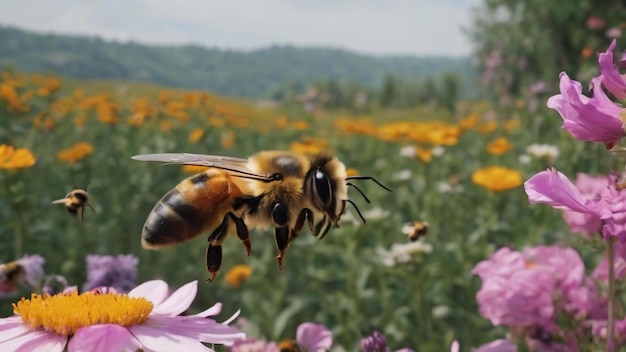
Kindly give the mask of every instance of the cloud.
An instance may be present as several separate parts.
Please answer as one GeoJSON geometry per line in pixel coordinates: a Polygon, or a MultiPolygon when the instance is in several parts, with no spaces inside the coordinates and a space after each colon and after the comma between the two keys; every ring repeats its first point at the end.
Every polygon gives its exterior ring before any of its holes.
{"type": "Polygon", "coordinates": [[[24,0],[18,1],[0,0],[3,10],[0,14],[0,23],[41,31],[50,31],[63,33],[97,35],[110,39],[129,40],[161,44],[193,43],[207,46],[238,49],[254,49],[275,44],[292,44],[300,46],[333,46],[372,54],[453,55],[465,55],[470,53],[469,41],[462,33],[461,26],[470,24],[469,6],[479,0],[345,0],[341,1],[321,0],[262,0],[203,1],[199,0],[132,0],[120,2],[65,0],[50,2],[42,0],[24,0]]]}

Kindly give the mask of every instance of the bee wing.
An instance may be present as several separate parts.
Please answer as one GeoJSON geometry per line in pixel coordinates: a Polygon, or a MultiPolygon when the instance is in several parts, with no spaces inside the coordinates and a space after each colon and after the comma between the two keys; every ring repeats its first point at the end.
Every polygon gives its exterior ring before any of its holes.
{"type": "Polygon", "coordinates": [[[168,164],[174,164],[193,165],[211,167],[230,171],[242,177],[252,178],[269,181],[275,180],[267,175],[259,175],[251,172],[248,166],[248,160],[246,159],[224,156],[196,154],[184,153],[160,153],[158,154],[145,154],[132,156],[131,159],[141,161],[147,161],[162,162],[168,164]]]}

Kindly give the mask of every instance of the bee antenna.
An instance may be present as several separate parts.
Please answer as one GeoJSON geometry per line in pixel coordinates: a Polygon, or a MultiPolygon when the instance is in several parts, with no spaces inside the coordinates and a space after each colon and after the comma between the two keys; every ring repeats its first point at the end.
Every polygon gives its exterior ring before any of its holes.
{"type": "Polygon", "coordinates": [[[359,216],[365,225],[366,222],[366,219],[364,218],[356,204],[352,201],[348,199],[346,201],[351,204],[355,209],[359,216]]]}
{"type": "Polygon", "coordinates": [[[349,186],[351,186],[357,190],[366,201],[367,203],[371,203],[369,199],[361,189],[354,184],[349,182],[346,184],[349,186]]]}
{"type": "Polygon", "coordinates": [[[95,208],[90,204],[88,202],[87,204],[91,209],[92,211],[96,212],[95,208]]]}
{"type": "Polygon", "coordinates": [[[346,177],[346,180],[370,180],[374,182],[382,188],[390,192],[393,192],[393,190],[387,187],[374,178],[370,176],[353,176],[349,177],[346,177]]]}

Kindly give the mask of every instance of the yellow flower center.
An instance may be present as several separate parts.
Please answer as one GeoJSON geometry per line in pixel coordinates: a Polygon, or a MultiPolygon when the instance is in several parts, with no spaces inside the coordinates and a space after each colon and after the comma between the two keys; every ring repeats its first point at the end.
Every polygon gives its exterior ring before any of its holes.
{"type": "Polygon", "coordinates": [[[79,294],[75,292],[70,294],[61,294],[52,296],[46,295],[32,294],[30,299],[23,298],[18,302],[13,304],[14,313],[20,315],[24,323],[34,329],[41,328],[47,331],[67,336],[72,335],[79,329],[88,326],[98,324],[114,324],[122,326],[129,326],[143,323],[148,317],[154,306],[151,302],[143,298],[130,297],[125,294],[106,293],[100,294],[89,292],[79,294]]]}

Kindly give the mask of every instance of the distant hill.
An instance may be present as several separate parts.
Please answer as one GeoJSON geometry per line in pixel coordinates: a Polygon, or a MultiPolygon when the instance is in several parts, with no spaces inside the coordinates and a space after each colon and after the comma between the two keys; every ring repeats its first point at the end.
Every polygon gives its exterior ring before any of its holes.
{"type": "Polygon", "coordinates": [[[331,78],[339,82],[355,81],[373,88],[380,87],[386,74],[392,74],[405,79],[420,79],[437,76],[448,71],[457,73],[465,85],[476,76],[470,58],[432,57],[380,57],[363,55],[339,49],[278,46],[252,51],[238,51],[206,48],[192,45],[178,46],[157,46],[109,41],[94,37],[89,37],[49,34],[40,34],[9,27],[0,26],[0,68],[7,67],[29,72],[54,72],[62,76],[91,79],[100,78],[118,78],[182,88],[209,90],[232,96],[253,97],[267,97],[273,92],[291,83],[304,87],[310,83],[323,78],[331,78]]]}

